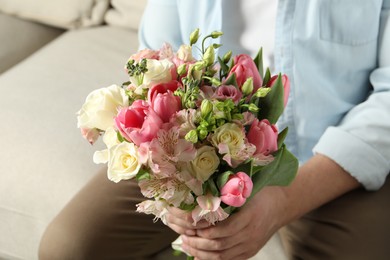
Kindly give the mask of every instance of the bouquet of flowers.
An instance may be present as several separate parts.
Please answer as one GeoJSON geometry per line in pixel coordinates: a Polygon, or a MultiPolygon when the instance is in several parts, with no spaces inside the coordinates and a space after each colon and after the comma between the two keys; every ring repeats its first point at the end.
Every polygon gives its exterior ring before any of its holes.
{"type": "Polygon", "coordinates": [[[131,56],[124,67],[130,79],[120,86],[114,85],[96,90],[90,93],[78,114],[78,125],[84,137],[92,144],[103,134],[103,140],[108,149],[95,152],[93,159],[95,163],[108,163],[108,178],[115,182],[135,178],[139,184],[141,192],[148,199],[138,205],[137,211],[152,215],[164,222],[168,207],[175,207],[192,212],[194,225],[203,219],[212,224],[225,219],[236,209],[244,205],[247,200],[266,185],[288,185],[294,178],[298,165],[297,159],[288,151],[284,144],[287,128],[279,132],[275,125],[287,101],[289,90],[289,81],[286,75],[276,75],[272,76],[269,69],[263,70],[261,48],[255,59],[243,54],[232,57],[232,51],[216,58],[215,52],[221,45],[211,42],[223,34],[216,31],[204,37],[198,50],[200,58],[195,60],[192,49],[199,40],[199,30],[195,30],[190,36],[189,45],[182,45],[177,52],[173,51],[170,45],[166,44],[159,50],[144,49],[131,56]],[[207,41],[212,44],[206,46],[207,41]]]}

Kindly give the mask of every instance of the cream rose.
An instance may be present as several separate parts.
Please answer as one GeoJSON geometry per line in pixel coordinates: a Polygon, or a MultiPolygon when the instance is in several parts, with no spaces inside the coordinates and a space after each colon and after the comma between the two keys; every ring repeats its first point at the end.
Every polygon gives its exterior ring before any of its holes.
{"type": "Polygon", "coordinates": [[[190,171],[195,178],[203,182],[209,179],[209,178],[217,169],[219,165],[220,161],[217,155],[214,147],[208,146],[202,146],[201,148],[197,150],[197,155],[195,159],[188,163],[190,171]]]}
{"type": "Polygon", "coordinates": [[[87,97],[85,102],[80,110],[77,114],[78,126],[80,128],[94,129],[94,128],[105,131],[108,127],[112,127],[114,124],[114,118],[117,114],[118,109],[121,107],[125,107],[129,105],[128,101],[128,97],[123,89],[116,85],[112,85],[105,88],[98,89],[90,93],[87,97]]]}
{"type": "Polygon", "coordinates": [[[227,123],[217,129],[216,130],[211,139],[212,144],[216,147],[220,147],[221,144],[226,145],[231,153],[231,152],[241,150],[244,144],[245,136],[245,135],[242,128],[236,124],[232,123],[227,123]]]}
{"type": "MultiPolygon", "coordinates": [[[[144,75],[142,80],[142,84],[136,89],[136,93],[141,91],[139,90],[142,89],[149,88],[155,83],[165,83],[171,81],[173,77],[172,78],[172,73],[176,73],[175,72],[174,64],[170,61],[168,59],[160,60],[151,59],[147,59],[147,71],[144,75]]],[[[132,77],[130,77],[131,82],[136,85],[138,86],[137,83],[138,83],[136,79],[132,77]]],[[[140,94],[142,93],[137,93],[140,94]]]]}
{"type": "Polygon", "coordinates": [[[111,147],[108,152],[109,153],[108,170],[107,174],[109,179],[114,182],[118,182],[122,180],[126,180],[134,178],[138,172],[141,166],[141,164],[138,157],[138,153],[137,148],[134,143],[123,142],[118,145],[111,147]]]}

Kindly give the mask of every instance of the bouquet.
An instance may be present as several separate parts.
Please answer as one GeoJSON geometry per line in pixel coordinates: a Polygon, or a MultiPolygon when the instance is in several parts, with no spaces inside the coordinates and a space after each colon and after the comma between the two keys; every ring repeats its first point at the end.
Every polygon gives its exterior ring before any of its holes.
{"type": "Polygon", "coordinates": [[[83,136],[92,144],[102,135],[107,149],[95,152],[93,159],[95,163],[108,163],[107,175],[110,180],[116,182],[135,178],[146,200],[137,205],[137,211],[154,215],[156,220],[160,219],[164,222],[168,207],[176,207],[191,212],[194,225],[201,220],[205,220],[212,224],[225,219],[263,187],[269,185],[288,185],[294,178],[298,165],[297,159],[288,151],[284,143],[287,128],[279,132],[275,125],[287,102],[290,84],[286,75],[272,75],[269,69],[263,70],[262,57],[262,48],[254,59],[244,54],[232,57],[232,52],[216,57],[216,51],[221,45],[213,43],[213,39],[221,37],[222,32],[215,31],[203,38],[199,48],[193,48],[200,38],[198,28],[190,36],[190,44],[181,46],[176,53],[169,44],[164,44],[160,50],[143,49],[131,56],[124,68],[130,79],[120,86],[114,85],[96,90],[90,93],[78,114],[78,125],[83,136]],[[197,51],[200,58],[194,59],[193,51],[197,51]],[[207,47],[205,42],[211,42],[207,47]]]}

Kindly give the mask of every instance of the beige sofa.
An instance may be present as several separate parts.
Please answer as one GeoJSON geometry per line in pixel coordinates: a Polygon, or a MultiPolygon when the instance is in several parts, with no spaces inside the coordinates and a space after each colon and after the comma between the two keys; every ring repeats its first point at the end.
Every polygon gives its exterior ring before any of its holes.
{"type": "MultiPolygon", "coordinates": [[[[82,138],[76,126],[76,112],[80,107],[88,93],[95,88],[126,81],[123,66],[128,56],[136,50],[138,45],[137,32],[138,22],[147,0],[0,0],[0,120],[1,124],[0,149],[0,259],[37,259],[37,250],[42,233],[49,222],[79,189],[94,175],[99,167],[92,162],[92,156],[97,147],[91,147],[82,138]]],[[[285,259],[278,236],[274,236],[264,249],[253,259],[285,259]]],[[[162,259],[170,259],[168,252],[158,257],[162,259]]]]}

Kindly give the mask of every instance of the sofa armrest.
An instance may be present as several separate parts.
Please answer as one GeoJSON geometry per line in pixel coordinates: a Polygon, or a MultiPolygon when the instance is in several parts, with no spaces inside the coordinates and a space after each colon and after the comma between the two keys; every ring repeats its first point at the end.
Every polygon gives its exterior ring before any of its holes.
{"type": "Polygon", "coordinates": [[[13,66],[64,32],[63,30],[24,20],[8,15],[0,13],[0,37],[1,41],[0,50],[0,74],[13,66]]]}

